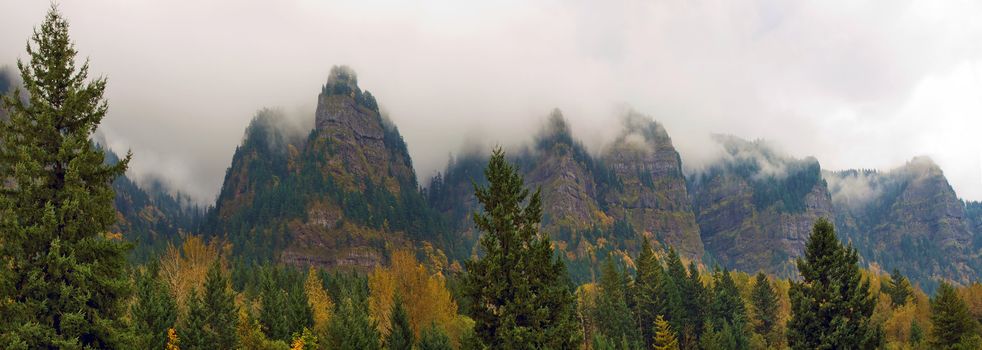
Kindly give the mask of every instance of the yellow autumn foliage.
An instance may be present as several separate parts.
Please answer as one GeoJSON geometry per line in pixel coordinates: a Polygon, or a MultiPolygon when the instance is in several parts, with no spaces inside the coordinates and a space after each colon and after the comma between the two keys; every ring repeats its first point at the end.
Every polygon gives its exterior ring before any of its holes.
{"type": "MultiPolygon", "coordinates": [[[[201,288],[206,278],[208,270],[215,260],[227,255],[231,248],[229,245],[222,245],[216,240],[206,243],[200,236],[192,235],[187,235],[179,248],[172,245],[168,246],[165,253],[160,259],[160,274],[169,287],[177,301],[179,308],[183,308],[187,295],[192,287],[201,288]]],[[[224,259],[221,264],[226,268],[224,259]]]]}
{"type": "Polygon", "coordinates": [[[335,304],[328,293],[324,290],[322,281],[315,269],[311,267],[308,272],[304,287],[313,315],[314,323],[314,330],[320,337],[326,334],[327,328],[333,312],[335,304]]]}
{"type": "Polygon", "coordinates": [[[411,327],[418,337],[422,329],[432,323],[446,330],[451,339],[456,342],[461,334],[454,334],[455,325],[458,321],[457,306],[445,284],[445,278],[439,271],[431,272],[418,262],[410,251],[396,250],[392,255],[390,267],[378,267],[369,275],[369,309],[370,317],[378,323],[380,332],[384,338],[389,332],[390,317],[393,303],[397,295],[402,301],[408,315],[411,327]]]}

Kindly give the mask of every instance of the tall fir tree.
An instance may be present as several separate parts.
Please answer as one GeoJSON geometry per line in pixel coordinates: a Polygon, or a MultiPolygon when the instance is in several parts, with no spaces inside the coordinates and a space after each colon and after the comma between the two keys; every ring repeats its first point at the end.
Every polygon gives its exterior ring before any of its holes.
{"type": "Polygon", "coordinates": [[[694,261],[690,261],[688,271],[689,273],[688,278],[682,286],[683,299],[683,303],[685,311],[685,319],[682,331],[682,342],[684,346],[688,347],[698,342],[698,339],[701,335],[704,329],[709,311],[709,307],[713,299],[712,292],[702,283],[700,273],[694,261]]]}
{"type": "Polygon", "coordinates": [[[891,303],[894,307],[901,306],[907,303],[908,299],[913,296],[913,289],[908,279],[900,273],[898,269],[894,268],[890,275],[890,279],[883,284],[882,289],[891,299],[891,303]]]}
{"type": "Polygon", "coordinates": [[[751,305],[755,314],[754,330],[770,342],[770,337],[777,323],[778,299],[775,291],[764,272],[759,272],[756,276],[751,294],[751,305]]]}
{"type": "Polygon", "coordinates": [[[260,294],[259,321],[261,323],[263,331],[269,338],[284,341],[291,341],[292,327],[289,315],[291,314],[288,299],[287,292],[279,287],[272,271],[267,271],[261,275],[262,285],[260,294]]]}
{"type": "Polygon", "coordinates": [[[205,306],[199,294],[193,287],[186,298],[186,313],[178,331],[181,349],[186,350],[200,350],[211,349],[209,334],[206,329],[207,321],[205,306]]]}
{"type": "Polygon", "coordinates": [[[386,343],[387,348],[391,350],[411,350],[415,341],[415,335],[410,325],[409,318],[407,313],[400,298],[397,296],[393,304],[390,320],[389,333],[386,343]]]}
{"type": "Polygon", "coordinates": [[[417,348],[419,350],[454,350],[449,337],[441,328],[432,323],[430,326],[424,328],[421,332],[419,344],[417,348]]]}
{"type": "Polygon", "coordinates": [[[635,303],[635,312],[638,324],[645,347],[651,347],[655,337],[655,321],[658,315],[664,314],[662,307],[663,303],[659,289],[664,271],[653,251],[649,240],[645,237],[636,265],[636,279],[633,291],[635,303]]]}
{"type": "Polygon", "coordinates": [[[681,331],[687,323],[687,314],[686,305],[683,299],[689,297],[686,292],[688,277],[684,266],[681,261],[680,257],[674,249],[670,246],[666,264],[666,274],[659,289],[661,292],[661,297],[663,304],[661,308],[665,314],[663,315],[677,332],[681,331]]]}
{"type": "Polygon", "coordinates": [[[176,326],[177,318],[177,308],[176,301],[168,287],[159,277],[159,263],[152,259],[143,272],[137,272],[135,277],[136,283],[136,300],[130,310],[132,322],[136,337],[136,347],[147,349],[163,349],[168,341],[168,330],[176,326]]]}
{"type": "Polygon", "coordinates": [[[677,337],[670,324],[660,315],[658,315],[655,320],[654,325],[654,333],[655,335],[652,347],[656,350],[679,350],[679,344],[677,337]]]}
{"type": "Polygon", "coordinates": [[[550,240],[538,232],[542,214],[540,191],[531,194],[524,187],[523,178],[515,168],[507,162],[503,151],[499,148],[494,151],[484,172],[489,184],[485,187],[475,186],[475,193],[484,210],[473,214],[475,225],[483,234],[479,240],[484,256],[467,262],[463,285],[463,294],[470,299],[476,332],[486,346],[498,349],[541,348],[569,348],[579,345],[582,336],[575,310],[575,299],[565,266],[561,258],[555,255],[550,240]]]}
{"type": "Polygon", "coordinates": [[[955,289],[949,283],[941,282],[936,295],[931,301],[931,319],[933,326],[931,336],[931,344],[937,349],[957,349],[961,343],[967,343],[977,331],[979,326],[978,322],[972,317],[964,300],[960,298],[955,289]]]}
{"type": "Polygon", "coordinates": [[[222,270],[220,262],[217,258],[208,271],[205,282],[205,291],[203,297],[206,324],[205,324],[208,340],[213,349],[229,350],[237,348],[237,336],[236,332],[238,319],[238,309],[234,302],[235,295],[231,288],[229,279],[222,270]]]}
{"type": "Polygon", "coordinates": [[[375,324],[369,317],[367,310],[367,305],[354,301],[350,295],[346,295],[338,305],[337,313],[330,319],[327,348],[339,350],[381,350],[381,345],[379,341],[380,337],[375,324]]]}
{"type": "Polygon", "coordinates": [[[608,255],[601,272],[600,288],[595,315],[598,326],[598,331],[609,339],[617,339],[626,338],[629,343],[634,343],[637,339],[637,326],[632,312],[626,303],[625,272],[618,265],[613,255],[608,255]]]}
{"type": "Polygon", "coordinates": [[[788,323],[788,344],[793,349],[867,349],[882,346],[884,332],[870,320],[876,302],[870,292],[870,283],[862,277],[858,265],[858,255],[854,248],[843,246],[837,238],[832,224],[824,219],[818,219],[806,245],[804,256],[797,259],[797,266],[803,280],[792,282],[790,290],[792,316],[788,323]]]}
{"type": "Polygon", "coordinates": [[[116,218],[111,183],[126,170],[130,155],[113,165],[105,164],[103,151],[93,145],[90,138],[107,112],[107,105],[102,96],[107,82],[102,78],[88,81],[88,61],[76,67],[76,50],[69,36],[69,25],[53,4],[43,22],[34,32],[26,48],[30,60],[17,63],[23,83],[27,102],[18,96],[3,96],[3,107],[9,115],[9,121],[0,121],[0,238],[0,296],[0,342],[13,349],[83,348],[119,348],[133,345],[121,343],[122,316],[126,309],[122,302],[131,292],[125,255],[130,245],[107,234],[116,218]]]}
{"type": "Polygon", "coordinates": [[[722,349],[744,349],[749,347],[749,336],[746,332],[746,312],[744,303],[729,271],[724,269],[723,271],[717,270],[714,274],[714,288],[711,306],[711,316],[709,322],[713,327],[726,341],[720,344],[722,349]]]}

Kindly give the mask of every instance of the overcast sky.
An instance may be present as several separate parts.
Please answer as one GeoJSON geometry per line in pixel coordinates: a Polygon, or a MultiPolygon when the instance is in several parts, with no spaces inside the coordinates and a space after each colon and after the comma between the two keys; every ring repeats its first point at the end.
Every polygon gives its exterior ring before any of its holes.
{"type": "MultiPolygon", "coordinates": [[[[815,155],[826,169],[893,168],[918,155],[927,155],[939,163],[961,198],[982,199],[982,1],[658,1],[402,1],[128,0],[64,0],[60,6],[81,55],[90,57],[93,73],[107,76],[110,111],[102,126],[114,149],[134,151],[131,174],[139,178],[155,174],[206,203],[213,200],[249,119],[262,107],[275,107],[293,115],[312,117],[316,96],[332,65],[345,64],[357,70],[362,88],[370,90],[403,133],[422,179],[445,165],[448,156],[469,142],[515,144],[526,140],[556,106],[571,120],[573,131],[594,153],[618,130],[618,117],[631,108],[663,122],[689,168],[711,160],[717,149],[709,141],[709,133],[727,133],[750,139],[764,138],[796,157],[815,155]]],[[[25,57],[24,44],[49,7],[44,0],[0,0],[0,66],[25,57]]]]}

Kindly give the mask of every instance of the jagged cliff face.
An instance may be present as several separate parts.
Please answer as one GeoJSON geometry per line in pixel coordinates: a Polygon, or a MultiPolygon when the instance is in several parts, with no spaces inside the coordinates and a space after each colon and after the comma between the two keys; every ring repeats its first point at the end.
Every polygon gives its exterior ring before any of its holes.
{"type": "Polygon", "coordinates": [[[717,165],[694,176],[692,185],[693,203],[706,251],[725,267],[747,271],[761,270],[783,276],[795,276],[794,259],[802,254],[813,225],[818,218],[833,219],[831,200],[825,182],[821,179],[819,163],[813,159],[798,160],[774,153],[767,145],[728,137],[719,139],[726,150],[725,158],[717,165]]]}
{"type": "Polygon", "coordinates": [[[973,219],[966,211],[966,205],[957,197],[940,168],[927,158],[916,158],[904,166],[888,172],[850,171],[826,174],[833,188],[836,215],[842,223],[840,229],[855,245],[867,262],[878,264],[887,269],[897,268],[929,290],[933,290],[937,279],[946,278],[959,282],[968,282],[976,279],[980,265],[980,258],[973,237],[973,219]]]}
{"type": "Polygon", "coordinates": [[[410,245],[410,239],[442,240],[420,193],[405,144],[395,127],[386,122],[379,113],[377,103],[370,93],[359,88],[354,72],[344,67],[335,67],[318,97],[313,130],[304,138],[302,133],[282,126],[289,124],[273,111],[261,112],[247,130],[243,145],[237,149],[217,203],[205,227],[212,234],[227,235],[238,250],[246,255],[272,259],[294,265],[367,269],[381,263],[386,249],[410,245]]]}
{"type": "Polygon", "coordinates": [[[681,159],[665,129],[655,121],[633,114],[625,119],[625,130],[605,152],[603,159],[613,170],[620,182],[620,186],[606,195],[604,199],[609,216],[626,220],[642,233],[655,241],[675,247],[684,256],[697,259],[703,255],[703,245],[687,191],[686,182],[682,172],[681,159]]]}
{"type": "MultiPolygon", "coordinates": [[[[525,173],[526,185],[531,188],[541,188],[544,218],[543,223],[546,229],[555,236],[559,227],[564,227],[572,231],[584,229],[600,224],[600,211],[597,199],[598,188],[591,170],[593,160],[586,152],[583,146],[573,140],[569,126],[557,110],[550,116],[547,127],[539,135],[534,149],[523,155],[519,161],[525,173]]],[[[556,237],[565,241],[571,237],[556,237]]]]}
{"type": "MultiPolygon", "coordinates": [[[[569,267],[575,279],[587,279],[594,273],[593,264],[603,260],[608,252],[621,251],[636,255],[644,235],[665,246],[672,245],[686,256],[698,258],[704,253],[697,224],[689,202],[685,179],[682,174],[680,159],[664,129],[649,118],[634,115],[628,118],[623,134],[598,157],[589,154],[575,138],[570,126],[558,111],[554,111],[531,145],[522,151],[513,153],[511,157],[525,177],[527,187],[542,189],[543,231],[551,236],[556,246],[570,262],[569,267]]],[[[461,240],[474,243],[477,234],[473,230],[470,214],[479,207],[473,195],[472,181],[482,185],[485,181],[482,171],[486,163],[486,155],[467,155],[451,161],[446,170],[432,179],[427,191],[430,204],[443,213],[461,240]]]]}

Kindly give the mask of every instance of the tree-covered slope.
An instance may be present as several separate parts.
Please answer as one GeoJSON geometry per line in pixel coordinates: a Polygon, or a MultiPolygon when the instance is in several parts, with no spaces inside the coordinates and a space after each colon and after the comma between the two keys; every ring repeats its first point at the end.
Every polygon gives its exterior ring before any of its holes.
{"type": "Polygon", "coordinates": [[[430,210],[419,190],[406,146],[397,129],[380,115],[377,103],[371,93],[360,89],[354,72],[345,67],[335,67],[318,97],[313,130],[297,130],[286,127],[290,122],[274,111],[261,111],[247,129],[242,146],[237,148],[215,207],[206,220],[204,232],[228,237],[236,252],[249,259],[274,259],[288,264],[330,267],[371,267],[382,261],[388,248],[410,245],[412,241],[441,243],[444,238],[440,217],[430,210]]]}
{"type": "Polygon", "coordinates": [[[751,142],[730,136],[717,136],[716,139],[725,151],[722,159],[707,169],[692,176],[690,186],[695,210],[706,251],[725,267],[747,271],[762,270],[784,276],[796,275],[793,258],[801,256],[812,225],[818,218],[832,219],[832,206],[825,182],[821,177],[820,165],[814,158],[798,159],[778,153],[765,143],[759,141],[751,142]]]}
{"type": "Polygon", "coordinates": [[[928,290],[933,290],[941,278],[963,283],[977,280],[981,265],[976,241],[977,233],[977,204],[966,204],[958,198],[939,167],[927,157],[918,157],[899,168],[885,172],[862,170],[851,170],[825,174],[831,187],[838,226],[846,238],[852,241],[867,262],[876,263],[887,269],[897,268],[928,290]]]}
{"type": "MultiPolygon", "coordinates": [[[[607,147],[601,156],[592,155],[575,137],[572,127],[559,111],[555,109],[549,116],[546,123],[529,144],[513,153],[513,159],[531,188],[542,190],[543,232],[550,235],[559,252],[566,258],[573,278],[580,281],[591,280],[597,273],[596,268],[609,252],[637,254],[644,235],[666,247],[673,246],[689,258],[700,257],[703,251],[694,215],[689,202],[679,156],[663,128],[649,118],[634,114],[626,118],[621,136],[607,147]]],[[[476,208],[472,184],[484,184],[486,180],[482,171],[487,159],[483,153],[467,153],[451,160],[443,172],[433,177],[427,190],[428,201],[433,208],[443,213],[449,227],[464,247],[472,247],[477,238],[472,226],[471,214],[476,208]]]]}
{"type": "MultiPolygon", "coordinates": [[[[130,254],[131,260],[141,262],[163,251],[169,243],[180,241],[182,234],[193,233],[202,216],[203,210],[194,204],[185,196],[179,193],[172,194],[158,181],[151,181],[141,186],[124,174],[114,180],[112,186],[115,192],[114,203],[117,219],[111,230],[122,235],[127,240],[134,243],[134,249],[130,254]]],[[[113,164],[120,159],[112,150],[105,150],[106,161],[113,164]]]]}

